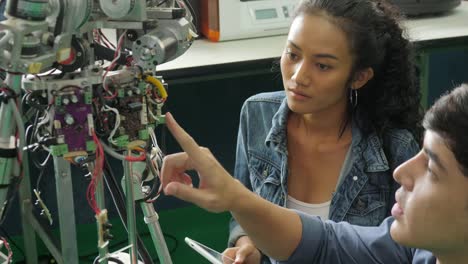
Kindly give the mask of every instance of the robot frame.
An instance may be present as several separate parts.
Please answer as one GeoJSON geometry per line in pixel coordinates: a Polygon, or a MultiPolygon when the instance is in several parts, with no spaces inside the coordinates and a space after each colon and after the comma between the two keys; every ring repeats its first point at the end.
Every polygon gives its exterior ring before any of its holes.
{"type": "MultiPolygon", "coordinates": [[[[99,255],[93,263],[152,263],[138,237],[136,227],[135,204],[141,205],[160,263],[172,263],[152,202],[158,198],[160,193],[159,170],[163,154],[157,143],[155,128],[165,123],[162,107],[167,99],[167,85],[161,76],[157,76],[156,66],[176,58],[186,51],[197,36],[190,2],[182,0],[6,0],[5,21],[0,21],[0,71],[6,73],[5,81],[0,80],[0,218],[3,220],[15,194],[19,193],[26,263],[37,263],[36,234],[42,240],[58,263],[78,263],[73,197],[70,166],[86,167],[89,183],[85,196],[96,217],[99,255]],[[122,161],[124,170],[122,181],[125,198],[126,219],[122,219],[129,233],[128,246],[116,252],[109,252],[110,227],[104,201],[104,171],[106,154],[122,161]],[[60,241],[57,246],[32,211],[37,205],[51,225],[52,218],[37,186],[34,190],[34,205],[30,177],[28,156],[41,151],[48,154],[43,162],[32,161],[40,168],[53,160],[56,185],[60,241]],[[116,38],[113,42],[103,33],[109,30],[116,32],[116,38]]],[[[0,252],[4,264],[13,260],[7,241],[2,238],[2,243],[9,251],[8,256],[0,252]]]]}

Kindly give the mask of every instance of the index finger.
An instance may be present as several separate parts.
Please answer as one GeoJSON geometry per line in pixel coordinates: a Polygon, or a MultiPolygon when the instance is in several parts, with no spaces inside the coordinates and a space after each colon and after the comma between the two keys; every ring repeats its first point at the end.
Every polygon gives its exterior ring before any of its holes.
{"type": "Polygon", "coordinates": [[[199,162],[201,157],[203,157],[202,152],[200,147],[192,137],[178,124],[174,118],[171,113],[166,113],[166,124],[171,133],[185,152],[189,155],[190,158],[196,162],[199,162]]]}

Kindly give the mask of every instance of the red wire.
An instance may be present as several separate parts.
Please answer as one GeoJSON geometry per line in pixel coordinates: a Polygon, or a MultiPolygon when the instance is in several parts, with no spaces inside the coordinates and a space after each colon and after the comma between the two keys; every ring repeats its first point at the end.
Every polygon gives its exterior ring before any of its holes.
{"type": "Polygon", "coordinates": [[[125,159],[126,161],[133,162],[142,161],[146,160],[146,155],[143,151],[142,154],[139,156],[126,156],[125,159]]]}
{"type": "MultiPolygon", "coordinates": [[[[118,54],[121,49],[123,44],[124,36],[125,32],[123,32],[117,44],[117,47],[115,51],[113,60],[114,62],[106,68],[106,70],[102,78],[103,82],[103,86],[105,91],[107,92],[108,91],[107,86],[105,83],[105,78],[110,70],[114,67],[117,62],[115,59],[117,58],[117,55],[122,56],[118,54]]],[[[103,98],[108,99],[114,99],[117,95],[117,91],[113,91],[115,92],[110,96],[106,96],[103,98]]]]}
{"type": "Polygon", "coordinates": [[[114,44],[110,41],[109,40],[102,31],[101,29],[98,29],[98,31],[100,35],[103,39],[104,40],[113,48],[115,49],[116,48],[114,44]]]}
{"type": "Polygon", "coordinates": [[[8,254],[6,263],[10,263],[11,259],[13,255],[13,253],[9,245],[9,244],[5,238],[1,237],[1,239],[4,243],[6,250],[7,248],[8,254]]]}
{"type": "Polygon", "coordinates": [[[102,178],[102,173],[104,162],[104,153],[103,148],[98,139],[94,131],[93,130],[92,136],[94,141],[96,145],[96,160],[94,169],[92,173],[92,178],[90,184],[88,185],[87,192],[86,194],[88,203],[93,210],[96,215],[100,214],[100,209],[97,204],[96,198],[95,197],[96,189],[98,181],[102,178]]]}

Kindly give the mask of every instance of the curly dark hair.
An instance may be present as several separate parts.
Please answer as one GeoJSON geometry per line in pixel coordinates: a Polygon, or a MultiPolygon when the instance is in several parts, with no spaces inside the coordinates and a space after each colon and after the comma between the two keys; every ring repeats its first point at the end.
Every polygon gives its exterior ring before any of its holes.
{"type": "Polygon", "coordinates": [[[358,91],[358,103],[354,108],[349,102],[348,106],[350,117],[354,116],[365,135],[374,131],[381,135],[389,128],[400,128],[409,130],[419,143],[423,132],[421,124],[422,117],[421,96],[414,62],[412,45],[404,35],[404,31],[399,23],[402,18],[398,9],[384,0],[303,0],[296,10],[296,17],[304,14],[315,15],[321,15],[336,25],[344,31],[350,42],[350,47],[354,61],[353,70],[348,81],[349,85],[357,72],[370,67],[374,70],[374,77],[358,91]]]}
{"type": "Polygon", "coordinates": [[[425,129],[434,131],[443,137],[448,147],[453,153],[460,166],[461,170],[466,177],[468,177],[468,142],[466,134],[468,130],[468,84],[462,84],[450,92],[448,92],[436,101],[433,105],[427,112],[424,118],[423,124],[425,129]]]}

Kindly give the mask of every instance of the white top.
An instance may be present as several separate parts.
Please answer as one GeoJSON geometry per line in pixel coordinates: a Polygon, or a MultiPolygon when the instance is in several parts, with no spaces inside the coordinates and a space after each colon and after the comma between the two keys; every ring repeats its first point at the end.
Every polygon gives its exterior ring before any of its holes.
{"type": "Polygon", "coordinates": [[[325,203],[316,204],[312,204],[303,202],[296,199],[289,195],[288,196],[286,203],[286,208],[293,209],[306,213],[310,215],[314,215],[318,216],[323,220],[328,220],[328,218],[330,207],[331,201],[323,202],[325,203]]]}
{"type": "MultiPolygon", "coordinates": [[[[280,57],[286,41],[287,35],[240,40],[220,42],[214,42],[204,39],[196,40],[186,53],[174,60],[157,66],[157,71],[173,70],[230,63],[276,58],[280,57]]],[[[468,36],[468,2],[463,0],[461,5],[450,12],[440,16],[408,19],[403,24],[407,29],[408,38],[412,41],[423,41],[444,39],[468,36]]]]}

